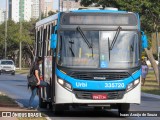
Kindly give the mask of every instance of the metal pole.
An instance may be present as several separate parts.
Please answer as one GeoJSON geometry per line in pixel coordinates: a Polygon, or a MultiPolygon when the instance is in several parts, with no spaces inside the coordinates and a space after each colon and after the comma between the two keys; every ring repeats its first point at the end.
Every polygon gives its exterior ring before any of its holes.
{"type": "Polygon", "coordinates": [[[62,1],[61,5],[62,7],[61,6],[62,9],[61,11],[63,12],[63,0],[62,1]]]}
{"type": "Polygon", "coordinates": [[[21,65],[22,55],[22,42],[20,40],[20,45],[18,46],[20,46],[19,50],[20,48],[19,57],[19,69],[21,70],[22,69],[21,65]]]}
{"type": "Polygon", "coordinates": [[[61,12],[60,10],[61,8],[61,0],[59,0],[58,7],[59,5],[58,11],[61,12]]]}
{"type": "Polygon", "coordinates": [[[39,20],[41,20],[41,0],[39,0],[39,20]]]}
{"type": "MultiPolygon", "coordinates": [[[[20,37],[19,50],[19,68],[21,71],[21,67],[22,55],[22,43],[21,39],[22,29],[22,11],[20,14],[20,20],[19,18],[20,24],[20,37]]],[[[20,6],[21,8],[23,7],[21,6],[20,6]]]]}
{"type": "Polygon", "coordinates": [[[158,62],[159,60],[159,44],[158,35],[158,31],[156,31],[156,36],[157,42],[157,46],[158,58],[158,62]]]}
{"type": "Polygon", "coordinates": [[[159,79],[159,88],[160,86],[160,48],[159,44],[160,44],[158,33],[158,29],[156,32],[156,36],[158,49],[157,52],[158,50],[158,67],[159,79]]]}
{"type": "Polygon", "coordinates": [[[5,60],[7,57],[7,26],[8,12],[8,0],[6,0],[6,7],[5,20],[5,60]]]}

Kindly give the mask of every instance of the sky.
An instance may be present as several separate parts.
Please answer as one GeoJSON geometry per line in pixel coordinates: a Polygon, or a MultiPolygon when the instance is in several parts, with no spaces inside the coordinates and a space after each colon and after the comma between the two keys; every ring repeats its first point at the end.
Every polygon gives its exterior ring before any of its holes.
{"type": "Polygon", "coordinates": [[[5,9],[6,4],[6,0],[0,0],[0,8],[5,9]]]}
{"type": "MultiPolygon", "coordinates": [[[[0,0],[0,8],[5,9],[6,7],[6,0],[0,0]]],[[[58,0],[53,0],[54,2],[53,9],[58,9],[58,0]]],[[[48,0],[47,0],[45,1],[50,1],[48,0]]]]}

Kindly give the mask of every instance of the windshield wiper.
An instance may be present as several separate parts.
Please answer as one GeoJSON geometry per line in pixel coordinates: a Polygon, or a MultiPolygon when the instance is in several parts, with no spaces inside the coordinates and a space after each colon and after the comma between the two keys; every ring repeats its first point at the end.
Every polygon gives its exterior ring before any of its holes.
{"type": "Polygon", "coordinates": [[[69,47],[69,48],[71,52],[73,57],[75,57],[75,55],[73,51],[72,46],[74,43],[74,41],[69,40],[70,45],[71,43],[71,47],[69,47]]]}
{"type": "Polygon", "coordinates": [[[78,25],[77,30],[81,35],[84,40],[90,49],[91,47],[92,49],[92,45],[86,37],[83,32],[80,26],[79,27],[78,25]]]}
{"type": "Polygon", "coordinates": [[[109,57],[109,62],[110,60],[110,45],[109,36],[108,39],[108,45],[109,57]]]}
{"type": "Polygon", "coordinates": [[[112,50],[114,46],[120,32],[122,28],[119,26],[117,29],[116,33],[110,47],[110,50],[112,50]]]}

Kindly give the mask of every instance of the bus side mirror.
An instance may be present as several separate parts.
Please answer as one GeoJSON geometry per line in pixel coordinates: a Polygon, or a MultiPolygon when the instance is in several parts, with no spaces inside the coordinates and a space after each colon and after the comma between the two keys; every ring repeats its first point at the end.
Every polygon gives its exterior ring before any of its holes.
{"type": "Polygon", "coordinates": [[[51,48],[54,49],[56,48],[57,42],[57,34],[52,34],[51,37],[51,48]]]}
{"type": "Polygon", "coordinates": [[[144,32],[143,31],[141,36],[142,44],[142,49],[144,49],[148,47],[148,39],[144,32]]]}

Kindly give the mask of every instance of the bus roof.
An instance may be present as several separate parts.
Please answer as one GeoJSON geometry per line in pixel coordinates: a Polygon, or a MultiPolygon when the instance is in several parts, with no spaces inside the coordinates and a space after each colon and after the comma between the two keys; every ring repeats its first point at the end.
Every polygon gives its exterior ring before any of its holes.
{"type": "Polygon", "coordinates": [[[46,18],[41,20],[36,23],[36,27],[38,27],[44,24],[50,23],[51,22],[56,19],[58,19],[58,14],[59,13],[55,14],[46,18]]]}
{"type": "Polygon", "coordinates": [[[91,10],[87,9],[83,9],[85,10],[74,10],[70,12],[77,12],[75,13],[79,12],[90,13],[90,12],[95,13],[97,12],[102,13],[127,13],[127,11],[123,11],[115,10],[104,10],[106,9],[102,10],[97,10],[89,9],[91,10]]]}
{"type": "MultiPolygon", "coordinates": [[[[72,12],[79,13],[77,12],[82,13],[97,13],[95,12],[100,13],[133,13],[131,12],[124,11],[114,10],[104,10],[106,9],[102,10],[94,10],[90,9],[92,10],[86,9],[82,10],[74,10],[69,12],[72,12]]],[[[36,23],[36,27],[38,27],[45,24],[49,23],[56,19],[58,19],[58,17],[59,13],[56,14],[51,16],[39,21],[36,23]]]]}

